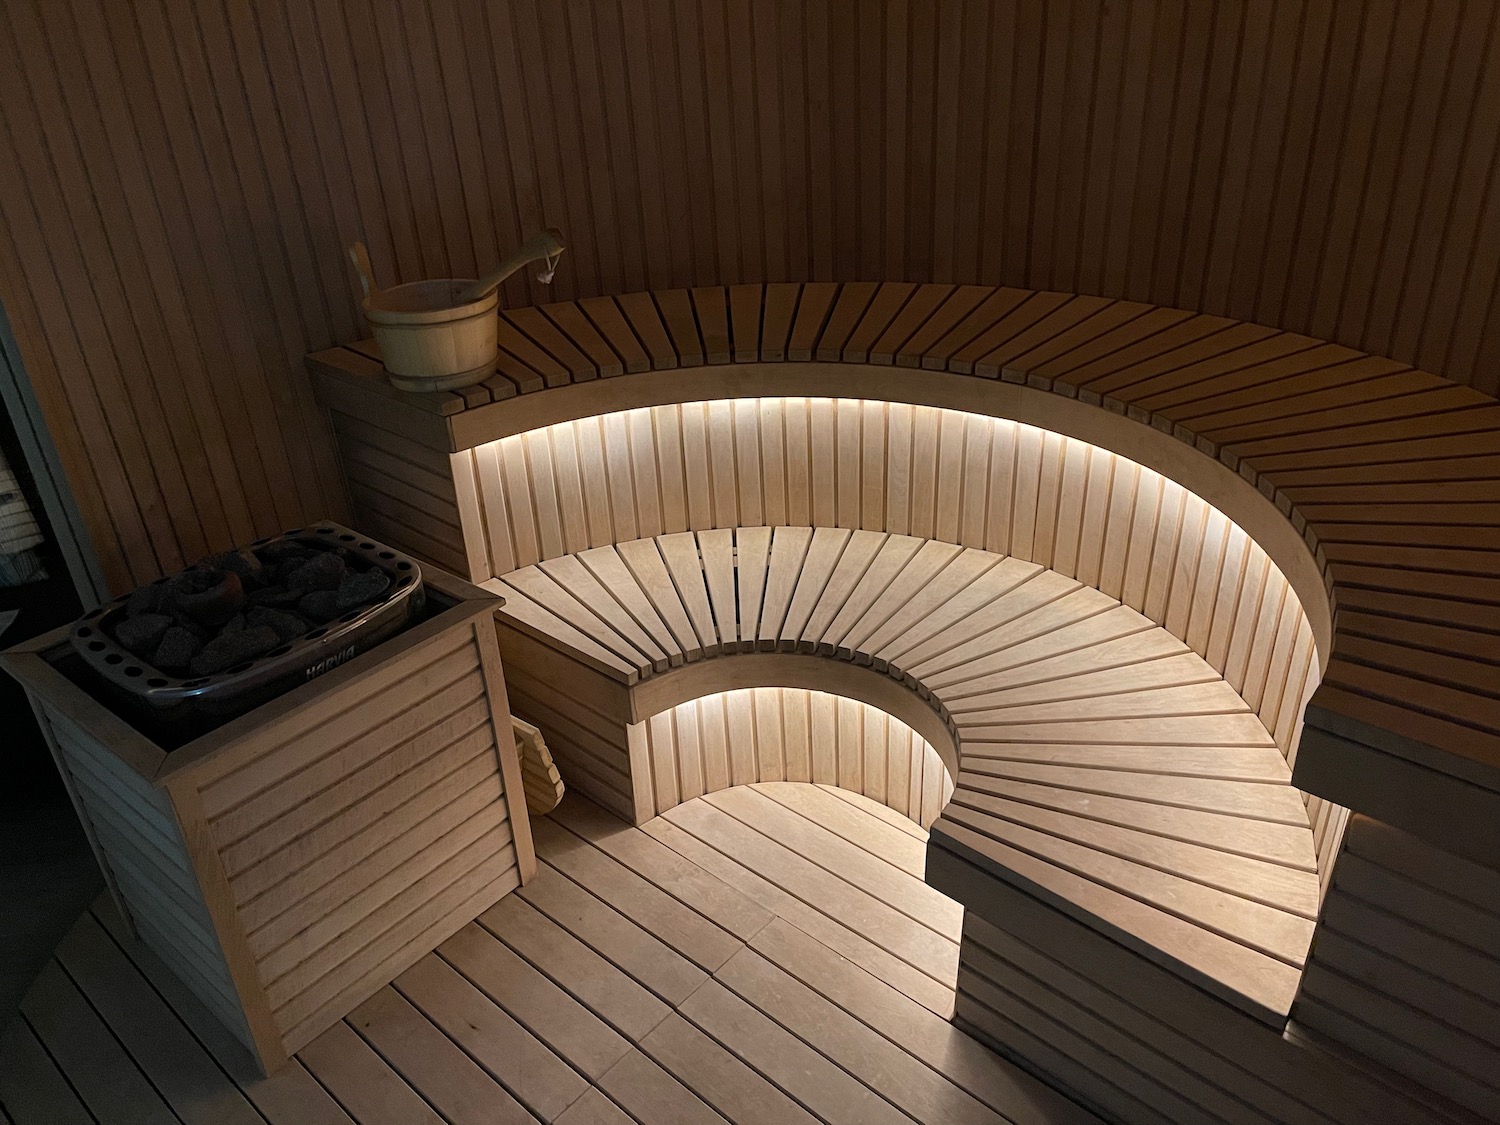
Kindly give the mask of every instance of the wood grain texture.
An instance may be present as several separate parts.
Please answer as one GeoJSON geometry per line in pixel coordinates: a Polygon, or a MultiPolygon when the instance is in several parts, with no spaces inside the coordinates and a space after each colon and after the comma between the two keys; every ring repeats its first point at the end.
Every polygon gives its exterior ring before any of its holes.
{"type": "MultiPolygon", "coordinates": [[[[475,461],[500,463],[507,471],[481,473],[477,500],[489,543],[488,572],[501,575],[535,566],[544,588],[552,574],[565,585],[586,582],[591,551],[632,538],[696,531],[706,558],[722,544],[731,551],[731,529],[770,524],[859,529],[935,540],[1040,564],[1113,597],[1184,640],[1254,706],[1293,762],[1301,712],[1320,672],[1307,616],[1283,573],[1237,524],[1172,480],[1097,446],[1016,422],[936,408],[853,399],[759,398],[645,408],[549,426],[475,447],[475,461]],[[560,559],[581,552],[582,570],[560,559]]],[[[803,533],[776,534],[778,556],[764,559],[768,572],[785,576],[777,589],[756,578],[754,601],[767,600],[767,617],[784,618],[803,558],[815,566],[803,533]]],[[[755,647],[760,617],[752,615],[728,641],[755,647]]],[[[747,606],[746,592],[717,594],[707,573],[713,602],[747,606]]],[[[592,606],[603,606],[587,585],[573,593],[592,606]]],[[[741,545],[738,574],[747,573],[745,547],[741,545]]]]}
{"type": "MultiPolygon", "coordinates": [[[[956,289],[918,312],[928,318],[887,363],[804,362],[834,354],[866,316],[877,292],[867,284],[803,285],[785,352],[805,359],[750,367],[738,364],[672,371],[695,354],[696,320],[682,323],[658,369],[623,379],[598,379],[448,415],[437,450],[460,450],[610,409],[715,402],[742,391],[843,396],[856,389],[881,401],[1011,418],[1128,453],[1142,466],[1190,488],[1244,528],[1271,555],[1296,590],[1328,674],[1308,698],[1296,769],[1303,789],[1406,827],[1443,847],[1487,863],[1500,854],[1497,824],[1500,718],[1483,685],[1493,652],[1494,551],[1497,453],[1490,447],[1496,404],[1483,395],[1389,360],[1224,318],[1021,289],[956,289]],[[902,365],[926,372],[914,380],[902,365]]],[[[685,466],[705,467],[709,443],[736,442],[736,461],[759,455],[738,445],[755,417],[736,411],[682,451],[685,466]]],[[[701,505],[731,500],[705,470],[683,476],[701,505]]],[[[1034,542],[1073,514],[1042,505],[1029,530],[1034,542]]],[[[1262,636],[1288,607],[1272,600],[1249,609],[1262,636]]],[[[1260,701],[1297,699],[1310,680],[1271,685],[1260,701]]],[[[617,429],[604,440],[645,449],[650,436],[617,429]]],[[[838,503],[862,510],[851,485],[860,475],[845,470],[838,503]]],[[[430,402],[397,406],[409,424],[431,416],[430,402]]],[[[630,303],[643,325],[661,324],[655,304],[630,303]]],[[[839,482],[834,462],[825,455],[808,470],[839,482]]],[[[1331,812],[1323,850],[1333,853],[1340,818],[1331,812]]],[[[1286,634],[1296,660],[1306,656],[1308,641],[1286,634]]],[[[1191,528],[1193,513],[1183,507],[1165,518],[1191,528]]],[[[914,439],[913,450],[942,442],[930,430],[914,439]]],[[[691,309],[709,309],[707,290],[697,288],[691,309]]],[[[771,336],[761,354],[783,354],[781,337],[771,336]]],[[[1238,659],[1262,660],[1253,647],[1238,659]]]]}
{"type": "MultiPolygon", "coordinates": [[[[140,13],[94,0],[5,7],[0,290],[42,407],[114,589],[146,580],[200,554],[344,510],[329,437],[298,367],[301,354],[360,334],[343,245],[364,238],[383,282],[477,274],[537,226],[562,226],[572,246],[553,292],[564,298],[721,284],[869,279],[1040,287],[1174,306],[1288,329],[1400,359],[1495,393],[1500,344],[1495,295],[1500,221],[1485,194],[1500,138],[1500,82],[1490,7],[1417,0],[1395,21],[1383,5],[1287,0],[1271,22],[1176,0],[1110,6],[957,0],[936,12],[891,0],[835,9],[785,1],[749,12],[718,4],[679,13],[664,0],[582,21],[533,0],[406,0],[382,20],[360,3],[152,6],[140,13]]],[[[931,291],[906,285],[868,297],[872,312],[920,307],[931,291]]],[[[506,309],[546,301],[549,293],[519,275],[502,290],[506,309]]],[[[856,317],[843,330],[852,354],[887,346],[856,317]]],[[[764,318],[796,350],[796,324],[764,318]]],[[[600,338],[613,340],[618,323],[591,317],[600,338]]],[[[706,339],[710,359],[742,357],[706,339]]]]}
{"type": "Polygon", "coordinates": [[[255,1043],[216,925],[168,794],[137,774],[48,702],[38,701],[36,710],[112,889],[132,928],[146,945],[191,986],[205,1005],[244,1043],[255,1043]]]}
{"type": "MultiPolygon", "coordinates": [[[[1476,1125],[1480,1118],[1364,1059],[1350,1060],[1298,1035],[1225,1014],[1223,1006],[1180,979],[1031,898],[997,887],[985,907],[969,909],[965,918],[955,1022],[984,1041],[1020,1055],[1110,1119],[1138,1125],[1177,1125],[1185,1121],[1261,1125],[1283,1122],[1452,1122],[1476,1125]]],[[[954,888],[975,873],[946,852],[929,863],[943,870],[938,883],[954,888]]]]}
{"type": "Polygon", "coordinates": [[[1290,1036],[1255,1023],[1068,917],[1003,886],[984,911],[964,911],[921,883],[925,833],[903,817],[848,791],[774,782],[689,801],[640,829],[571,794],[537,833],[542,870],[527,892],[498,902],[268,1078],[251,1073],[214,1022],[102,899],[74,928],[0,1040],[0,1101],[14,1125],[136,1120],[206,1125],[399,1125],[540,1120],[569,1125],[650,1125],[673,1121],[1095,1125],[1101,1120],[1147,1123],[1477,1125],[1478,1119],[1367,1058],[1355,1065],[1298,1030],[1290,1036]],[[651,989],[669,963],[699,983],[672,1004],[651,989]],[[908,961],[922,935],[945,975],[941,983],[908,961]],[[964,943],[953,994],[953,937],[964,943]],[[986,1043],[1027,1059],[1025,1071],[986,1043]],[[807,894],[831,877],[837,894],[807,894]],[[711,977],[694,957],[718,965],[711,977]]]}
{"type": "Polygon", "coordinates": [[[633,725],[627,737],[643,741],[653,811],[658,815],[687,800],[736,785],[781,781],[837,786],[873,799],[925,828],[930,826],[951,797],[953,784],[937,752],[908,725],[869,704],[814,690],[775,687],[744,689],[701,697],[633,725]]]}
{"type": "MultiPolygon", "coordinates": [[[[1318,867],[1307,808],[1289,782],[1285,755],[1242,695],[1185,644],[1114,598],[1032,562],[928,539],[862,530],[781,526],[681,532],[599,548],[508,573],[485,584],[506,597],[501,633],[532,636],[552,653],[541,711],[518,693],[517,708],[570,750],[561,762],[568,782],[641,824],[662,813],[677,824],[700,792],[721,813],[741,800],[739,787],[770,779],[811,779],[865,794],[933,826],[931,843],[1063,910],[1268,1022],[1285,1021],[1318,911],[1318,867]],[[942,747],[891,757],[891,726],[844,670],[886,683],[901,697],[883,705],[925,730],[906,705],[935,717],[942,747]],[[600,678],[629,692],[635,724],[600,715],[589,706],[600,678]],[[701,668],[745,689],[681,694],[652,692],[701,668]],[[611,677],[582,662],[586,650],[616,663],[611,677]],[[934,824],[929,801],[952,794],[934,824]]],[[[912,728],[896,724],[910,748],[912,728]]]]}
{"type": "Polygon", "coordinates": [[[429,570],[425,576],[439,609],[393,639],[167,752],[53,668],[71,626],[28,642],[3,658],[27,688],[125,919],[228,1033],[248,1048],[263,1073],[279,1069],[291,1053],[535,872],[535,860],[494,627],[495,598],[453,577],[429,570]]]}
{"type": "Polygon", "coordinates": [[[1500,969],[1493,955],[1500,938],[1500,872],[1465,861],[1367,817],[1355,816],[1350,822],[1294,1014],[1296,1021],[1441,1093],[1488,1119],[1500,1114],[1497,1049],[1500,1038],[1500,969]]]}

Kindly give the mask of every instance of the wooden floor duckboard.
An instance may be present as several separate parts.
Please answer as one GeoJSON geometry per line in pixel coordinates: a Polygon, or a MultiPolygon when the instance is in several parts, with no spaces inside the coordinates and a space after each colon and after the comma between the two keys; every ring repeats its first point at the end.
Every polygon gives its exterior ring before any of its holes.
{"type": "Polygon", "coordinates": [[[926,833],[871,800],[832,788],[775,782],[728,790],[684,803],[638,830],[572,793],[551,817],[534,824],[541,869],[535,881],[505,899],[350,1013],[269,1079],[256,1076],[238,1045],[138,942],[102,898],[69,933],[0,1040],[0,1125],[475,1125],[541,1121],[572,1125],[687,1123],[993,1123],[1087,1125],[1098,1120],[950,1024],[962,911],[921,880],[926,833]]]}

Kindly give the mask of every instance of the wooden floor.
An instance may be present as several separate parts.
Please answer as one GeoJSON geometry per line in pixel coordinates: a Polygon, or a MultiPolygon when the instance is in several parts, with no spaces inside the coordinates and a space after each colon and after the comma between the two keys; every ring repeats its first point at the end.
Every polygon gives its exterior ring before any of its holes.
{"type": "Polygon", "coordinates": [[[1082,1123],[1096,1120],[949,1024],[961,910],[922,881],[926,833],[896,814],[856,794],[805,784],[775,783],[726,790],[687,802],[637,830],[575,795],[535,828],[542,869],[532,883],[484,914],[303,1050],[271,1080],[256,1079],[228,1037],[126,932],[105,899],[84,915],[59,947],[0,1042],[0,1125],[350,1125],[487,1125],[500,1122],[625,1123],[985,1122],[1082,1123]]]}
{"type": "MultiPolygon", "coordinates": [[[[1073,915],[1273,1025],[1286,1022],[1313,934],[1319,899],[1317,859],[1306,807],[1271,731],[1233,686],[1183,641],[1097,589],[1029,561],[916,537],[832,528],[757,527],[671,534],[607,546],[525,567],[485,584],[507,598],[501,617],[565,653],[645,687],[664,669],[750,651],[824,655],[830,676],[840,664],[870,667],[919,694],[954,737],[961,759],[951,801],[933,826],[933,844],[1073,915]]],[[[561,711],[583,715],[593,690],[511,675],[512,706],[539,722],[561,711]],[[537,704],[540,690],[562,694],[550,710],[537,704]]],[[[1269,630],[1243,628],[1229,654],[1235,668],[1270,660],[1269,630]]],[[[628,760],[593,762],[580,743],[563,770],[575,777],[625,776],[628,760]]],[[[1228,645],[1227,613],[1216,629],[1228,645]]]]}

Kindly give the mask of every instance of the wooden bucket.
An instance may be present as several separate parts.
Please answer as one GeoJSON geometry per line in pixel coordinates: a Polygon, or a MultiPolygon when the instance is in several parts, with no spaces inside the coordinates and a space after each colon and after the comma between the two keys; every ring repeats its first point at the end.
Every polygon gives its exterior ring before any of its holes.
{"type": "Polygon", "coordinates": [[[497,356],[497,291],[477,301],[458,304],[460,292],[473,282],[463,279],[437,279],[404,284],[373,293],[362,302],[364,314],[373,329],[385,367],[398,387],[413,390],[455,389],[481,382],[494,372],[497,356]]]}

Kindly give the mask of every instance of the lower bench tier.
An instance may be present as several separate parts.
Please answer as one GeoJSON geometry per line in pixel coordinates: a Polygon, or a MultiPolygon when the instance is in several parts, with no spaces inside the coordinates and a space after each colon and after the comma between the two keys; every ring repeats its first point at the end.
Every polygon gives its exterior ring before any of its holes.
{"type": "Polygon", "coordinates": [[[827,780],[784,745],[834,741],[840,760],[833,780],[864,792],[889,790],[891,737],[880,733],[878,761],[848,762],[851,747],[866,755],[865,743],[786,703],[733,703],[745,689],[776,687],[846,696],[887,712],[929,746],[954,787],[933,836],[1000,880],[1037,895],[1267,1023],[1285,1021],[1295,995],[1318,909],[1319,885],[1312,830],[1283,755],[1257,715],[1217,672],[1179,640],[1112,598],[1034,563],[912,537],[836,529],[782,528],[677,534],[605,547],[540,563],[486,583],[507,599],[500,620],[512,706],[544,731],[568,782],[640,824],[662,810],[664,787],[681,799],[743,781],[776,779],[775,773],[712,769],[709,749],[731,732],[706,728],[703,709],[670,724],[677,761],[662,761],[663,740],[647,736],[686,702],[726,691],[729,706],[710,711],[712,724],[737,721],[737,741],[773,739],[783,748],[770,767],[789,780],[827,780]]]}

